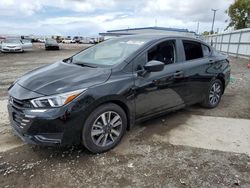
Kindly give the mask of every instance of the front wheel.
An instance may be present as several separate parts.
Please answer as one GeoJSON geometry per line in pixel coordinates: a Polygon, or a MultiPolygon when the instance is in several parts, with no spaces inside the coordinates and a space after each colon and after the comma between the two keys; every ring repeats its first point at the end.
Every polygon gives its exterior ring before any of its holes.
{"type": "Polygon", "coordinates": [[[217,79],[212,82],[211,83],[209,88],[206,94],[206,96],[204,100],[201,104],[203,107],[210,108],[215,108],[219,103],[221,99],[223,91],[223,86],[222,82],[218,79],[217,79]]]}
{"type": "Polygon", "coordinates": [[[124,111],[121,107],[117,105],[112,103],[108,103],[100,106],[93,111],[86,120],[84,124],[82,135],[82,140],[83,144],[87,149],[93,153],[101,153],[109,150],[115,147],[120,141],[124,134],[126,130],[127,124],[127,119],[126,115],[124,111]]]}

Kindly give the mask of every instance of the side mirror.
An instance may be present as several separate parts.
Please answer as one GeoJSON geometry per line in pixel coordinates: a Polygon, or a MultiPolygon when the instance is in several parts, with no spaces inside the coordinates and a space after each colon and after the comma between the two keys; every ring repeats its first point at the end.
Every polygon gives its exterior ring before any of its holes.
{"type": "Polygon", "coordinates": [[[163,70],[165,65],[165,64],[159,61],[153,60],[150,61],[145,64],[147,65],[144,65],[144,69],[148,72],[158,72],[163,70]]]}

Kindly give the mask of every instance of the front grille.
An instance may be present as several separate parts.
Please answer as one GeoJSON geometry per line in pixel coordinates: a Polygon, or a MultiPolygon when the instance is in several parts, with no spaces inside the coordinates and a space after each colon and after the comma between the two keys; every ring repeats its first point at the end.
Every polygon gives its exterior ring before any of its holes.
{"type": "Polygon", "coordinates": [[[12,106],[18,109],[31,108],[32,108],[32,106],[30,102],[26,100],[19,100],[14,98],[10,96],[9,100],[12,106]]]}
{"type": "Polygon", "coordinates": [[[26,118],[24,114],[20,113],[13,112],[13,120],[16,124],[17,126],[23,129],[30,121],[28,118],[26,118]]]}
{"type": "Polygon", "coordinates": [[[32,108],[32,106],[29,101],[25,100],[18,100],[10,96],[9,100],[9,104],[11,105],[13,109],[12,116],[13,120],[18,127],[23,129],[30,121],[27,117],[25,117],[23,110],[28,108],[32,108]]]}

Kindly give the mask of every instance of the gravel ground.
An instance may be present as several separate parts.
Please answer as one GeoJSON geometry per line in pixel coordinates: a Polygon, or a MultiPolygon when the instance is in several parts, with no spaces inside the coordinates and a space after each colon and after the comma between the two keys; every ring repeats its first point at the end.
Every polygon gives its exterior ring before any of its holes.
{"type": "Polygon", "coordinates": [[[12,82],[27,72],[31,70],[45,65],[50,64],[63,59],[72,55],[89,46],[88,44],[68,44],[70,45],[62,44],[60,46],[60,50],[50,51],[44,51],[44,44],[40,43],[35,43],[32,50],[25,51],[24,53],[0,53],[0,68],[1,66],[0,73],[0,100],[7,97],[7,89],[12,82]]]}
{"type": "Polygon", "coordinates": [[[245,59],[241,59],[231,58],[230,62],[231,66],[231,81],[227,88],[226,89],[220,104],[216,109],[211,110],[203,109],[198,105],[193,106],[187,109],[190,111],[194,114],[214,116],[241,118],[250,119],[250,68],[247,68],[247,64],[250,63],[250,61],[245,59]]]}
{"type": "MultiPolygon", "coordinates": [[[[8,151],[0,153],[0,187],[90,187],[195,187],[250,187],[250,155],[243,154],[202,149],[185,146],[177,146],[158,140],[153,139],[153,135],[167,135],[168,131],[174,126],[178,126],[178,123],[169,125],[168,118],[175,118],[180,122],[185,122],[188,117],[193,114],[212,116],[240,118],[250,119],[250,70],[246,66],[249,61],[242,59],[231,59],[232,71],[232,80],[226,91],[218,108],[210,110],[203,109],[198,105],[193,106],[154,120],[148,121],[137,126],[126,134],[120,145],[112,151],[98,155],[93,155],[88,152],[82,147],[62,148],[56,148],[32,146],[25,145],[8,151]],[[186,117],[180,121],[180,117],[186,117]]],[[[17,78],[26,72],[37,67],[54,62],[69,56],[86,47],[85,45],[63,45],[61,51],[44,51],[38,43],[33,50],[22,54],[0,54],[0,101],[7,98],[6,88],[17,78]]],[[[0,115],[0,136],[10,134],[9,124],[6,120],[6,114],[0,115]]]]}

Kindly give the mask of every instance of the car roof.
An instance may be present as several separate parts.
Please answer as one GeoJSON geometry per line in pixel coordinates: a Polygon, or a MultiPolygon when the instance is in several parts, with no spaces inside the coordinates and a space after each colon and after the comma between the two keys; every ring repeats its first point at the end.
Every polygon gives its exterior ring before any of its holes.
{"type": "Polygon", "coordinates": [[[175,35],[171,34],[173,35],[161,34],[134,34],[136,35],[132,35],[120,37],[118,38],[131,39],[140,39],[144,40],[142,39],[149,40],[158,40],[170,38],[172,39],[174,38],[178,39],[177,38],[185,40],[197,41],[198,42],[203,43],[205,42],[201,40],[193,37],[182,36],[178,35],[175,35]]]}

